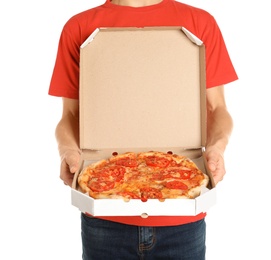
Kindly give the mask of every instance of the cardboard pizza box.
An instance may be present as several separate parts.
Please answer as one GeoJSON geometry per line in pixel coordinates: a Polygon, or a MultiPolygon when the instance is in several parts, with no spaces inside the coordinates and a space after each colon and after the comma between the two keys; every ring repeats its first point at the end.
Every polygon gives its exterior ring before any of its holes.
{"type": "Polygon", "coordinates": [[[145,28],[97,28],[81,46],[80,57],[80,146],[82,150],[81,167],[74,177],[72,188],[72,205],[76,206],[80,211],[96,216],[136,216],[195,215],[206,211],[216,203],[216,189],[212,178],[206,166],[204,150],[206,141],[205,50],[204,43],[183,27],[147,27],[145,28]],[[78,175],[83,168],[91,163],[108,158],[114,153],[137,152],[151,151],[171,152],[188,156],[197,164],[202,171],[209,175],[210,181],[208,188],[203,189],[201,195],[194,199],[167,199],[163,202],[153,199],[143,202],[139,200],[131,200],[127,202],[120,199],[94,199],[81,192],[77,184],[78,175]]]}

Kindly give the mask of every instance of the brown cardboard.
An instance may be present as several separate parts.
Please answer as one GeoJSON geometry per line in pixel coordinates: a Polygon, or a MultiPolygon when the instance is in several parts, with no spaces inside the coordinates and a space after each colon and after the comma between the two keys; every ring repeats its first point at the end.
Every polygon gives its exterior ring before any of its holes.
{"type": "Polygon", "coordinates": [[[191,42],[181,28],[167,28],[115,29],[100,29],[88,43],[84,43],[81,53],[80,119],[82,124],[80,126],[80,145],[82,149],[98,149],[161,147],[179,147],[192,148],[205,146],[205,130],[206,126],[205,119],[201,112],[205,106],[204,96],[199,93],[205,91],[204,56],[204,45],[199,46],[191,42]]]}
{"type": "MultiPolygon", "coordinates": [[[[204,172],[209,173],[205,165],[204,150],[206,139],[205,56],[205,49],[203,43],[183,27],[152,27],[150,28],[99,28],[82,44],[80,56],[80,146],[83,152],[81,169],[92,162],[110,157],[114,151],[120,153],[130,151],[139,152],[152,150],[167,151],[190,156],[204,172]]],[[[82,193],[78,189],[76,182],[79,171],[75,176],[72,191],[72,204],[84,212],[99,216],[116,215],[194,215],[206,210],[215,203],[215,191],[213,182],[198,198],[189,200],[168,200],[161,202],[150,200],[144,203],[133,199],[128,203],[121,200],[95,200],[82,193]]]]}

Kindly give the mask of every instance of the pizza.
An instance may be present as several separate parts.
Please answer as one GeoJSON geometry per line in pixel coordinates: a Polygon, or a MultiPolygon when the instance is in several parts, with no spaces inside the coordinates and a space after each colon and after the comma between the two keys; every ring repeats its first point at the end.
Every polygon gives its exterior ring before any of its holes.
{"type": "Polygon", "coordinates": [[[81,191],[96,199],[123,199],[128,202],[131,199],[138,199],[145,202],[149,199],[157,199],[161,201],[174,198],[190,199],[195,198],[200,195],[202,186],[207,186],[209,181],[209,177],[199,169],[195,163],[188,157],[181,155],[174,154],[170,152],[166,153],[153,151],[138,153],[128,152],[121,154],[114,153],[110,158],[101,160],[91,164],[82,169],[78,177],[78,183],[81,191]]]}

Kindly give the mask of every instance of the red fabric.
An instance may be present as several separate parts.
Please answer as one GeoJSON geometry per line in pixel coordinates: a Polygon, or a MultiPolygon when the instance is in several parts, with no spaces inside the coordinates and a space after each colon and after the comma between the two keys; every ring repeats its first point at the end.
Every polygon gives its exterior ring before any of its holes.
{"type": "Polygon", "coordinates": [[[158,4],[150,6],[140,7],[132,7],[115,5],[108,0],[102,5],[80,13],[70,18],[64,26],[60,39],[57,57],[50,85],[49,92],[50,95],[59,96],[69,98],[78,99],[79,95],[79,50],[81,45],[86,39],[96,28],[105,27],[137,27],[160,26],[183,26],[204,42],[206,49],[206,84],[208,88],[228,83],[237,79],[236,73],[232,64],[219,28],[214,18],[206,11],[172,0],[164,0],[158,4]]]}
{"type": "MultiPolygon", "coordinates": [[[[128,216],[130,217],[125,216],[121,216],[101,217],[96,217],[102,219],[121,223],[126,224],[140,226],[173,226],[191,223],[202,219],[206,216],[206,213],[201,213],[195,216],[150,216],[147,218],[143,218],[140,216],[128,216]]],[[[91,215],[86,213],[86,215],[91,215]]]]}

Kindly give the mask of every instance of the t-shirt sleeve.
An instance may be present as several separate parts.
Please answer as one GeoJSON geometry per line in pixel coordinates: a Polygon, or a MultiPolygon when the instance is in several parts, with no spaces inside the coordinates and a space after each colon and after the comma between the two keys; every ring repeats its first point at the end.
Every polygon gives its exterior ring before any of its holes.
{"type": "Polygon", "coordinates": [[[204,29],[199,24],[198,28],[200,28],[201,32],[197,32],[200,34],[199,38],[202,39],[205,46],[206,52],[206,84],[207,88],[223,85],[229,83],[238,79],[238,77],[231,60],[228,52],[220,29],[218,25],[213,16],[209,16],[208,22],[204,23],[204,29]]]}
{"type": "Polygon", "coordinates": [[[56,59],[55,64],[53,71],[49,88],[49,95],[75,99],[79,99],[79,59],[80,47],[78,43],[74,40],[79,37],[75,34],[79,31],[71,29],[69,23],[66,23],[61,33],[59,41],[56,59]],[[71,35],[71,31],[73,31],[73,35],[71,35]]]}

